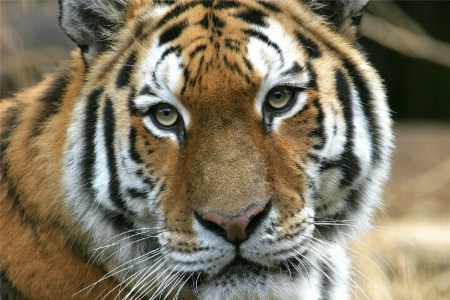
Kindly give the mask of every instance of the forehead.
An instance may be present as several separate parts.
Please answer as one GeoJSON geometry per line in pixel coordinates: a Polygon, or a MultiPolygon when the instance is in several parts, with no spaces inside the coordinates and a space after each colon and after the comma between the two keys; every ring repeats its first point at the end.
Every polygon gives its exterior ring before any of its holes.
{"type": "Polygon", "coordinates": [[[234,92],[254,94],[263,81],[271,80],[270,75],[279,79],[282,73],[296,64],[303,65],[304,57],[282,18],[276,17],[281,11],[276,11],[268,2],[238,1],[185,1],[170,5],[158,5],[144,12],[139,18],[139,23],[136,27],[140,30],[141,45],[145,50],[141,70],[144,79],[142,84],[150,87],[154,90],[165,91],[178,97],[189,99],[194,95],[213,93],[212,97],[218,97],[217,92],[226,87],[229,95],[234,92]]]}

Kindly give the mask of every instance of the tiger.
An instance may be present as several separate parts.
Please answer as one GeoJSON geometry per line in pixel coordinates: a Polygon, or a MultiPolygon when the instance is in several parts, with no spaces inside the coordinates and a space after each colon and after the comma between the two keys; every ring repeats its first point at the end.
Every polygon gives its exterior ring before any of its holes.
{"type": "Polygon", "coordinates": [[[243,0],[214,1],[196,0],[163,1],[153,0],[60,0],[60,26],[77,45],[70,58],[40,83],[1,101],[1,132],[0,299],[338,299],[356,297],[353,277],[361,276],[352,267],[346,245],[370,226],[374,213],[380,206],[383,186],[388,177],[393,143],[392,123],[383,82],[358,43],[360,20],[368,0],[289,0],[277,1],[243,0]]]}

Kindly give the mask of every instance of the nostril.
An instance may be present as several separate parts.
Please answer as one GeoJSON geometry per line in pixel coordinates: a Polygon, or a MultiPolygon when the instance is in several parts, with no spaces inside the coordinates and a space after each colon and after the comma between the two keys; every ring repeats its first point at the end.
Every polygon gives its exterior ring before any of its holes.
{"type": "Polygon", "coordinates": [[[227,236],[227,231],[215,222],[206,220],[196,211],[194,211],[194,216],[199,223],[206,229],[214,233],[219,236],[226,238],[227,236]]]}
{"type": "Polygon", "coordinates": [[[272,202],[270,201],[269,201],[264,208],[260,213],[255,215],[251,218],[249,223],[247,226],[245,231],[246,231],[247,236],[250,236],[256,229],[264,220],[266,218],[270,211],[272,206],[272,202]]]}
{"type": "Polygon", "coordinates": [[[260,223],[265,219],[271,208],[271,201],[264,207],[258,205],[254,205],[248,208],[241,214],[236,216],[230,217],[215,212],[205,213],[201,215],[197,212],[194,212],[194,215],[197,220],[203,227],[219,236],[226,238],[229,242],[236,243],[240,243],[244,241],[253,233],[260,223]]]}

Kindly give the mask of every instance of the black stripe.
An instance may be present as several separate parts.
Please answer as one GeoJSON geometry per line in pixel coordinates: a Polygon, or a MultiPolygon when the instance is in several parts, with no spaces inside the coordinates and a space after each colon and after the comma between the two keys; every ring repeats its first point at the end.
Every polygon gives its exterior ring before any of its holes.
{"type": "Polygon", "coordinates": [[[134,228],[134,224],[132,220],[134,218],[131,216],[127,216],[121,213],[116,212],[118,211],[113,211],[103,205],[104,204],[98,203],[97,207],[102,213],[108,221],[110,221],[113,227],[118,231],[122,233],[122,232],[127,231],[131,232],[134,228]]]}
{"type": "Polygon", "coordinates": [[[2,268],[0,272],[0,299],[3,300],[14,300],[27,299],[14,285],[14,284],[9,278],[8,273],[6,269],[2,268]]]}
{"type": "Polygon", "coordinates": [[[6,194],[5,196],[11,201],[12,207],[17,213],[23,223],[28,225],[35,237],[39,237],[39,225],[32,219],[28,216],[26,214],[25,210],[22,205],[20,196],[17,190],[17,188],[13,178],[12,179],[9,173],[9,165],[6,161],[2,161],[1,165],[1,169],[2,181],[7,187],[2,191],[6,194]]]}
{"type": "Polygon", "coordinates": [[[149,22],[142,22],[144,21],[139,22],[139,20],[137,24],[135,27],[135,32],[133,36],[135,39],[139,39],[139,40],[143,39],[147,37],[149,33],[149,30],[148,30],[144,32],[144,29],[147,29],[148,23],[149,22]]]}
{"type": "MultiPolygon", "coordinates": [[[[346,205],[341,206],[337,211],[332,212],[332,215],[325,218],[317,218],[317,220],[322,221],[330,221],[329,223],[343,224],[342,221],[346,221],[352,218],[360,209],[364,201],[362,191],[365,189],[361,186],[358,186],[350,190],[348,194],[344,200],[346,205]]],[[[333,236],[336,236],[336,231],[343,230],[342,226],[326,225],[322,225],[318,224],[316,228],[319,232],[320,236],[327,239],[333,239],[333,236]]],[[[328,206],[325,203],[323,207],[318,207],[317,211],[325,209],[328,206]]]]}
{"type": "Polygon", "coordinates": [[[243,60],[245,65],[250,72],[252,72],[253,71],[253,67],[249,60],[245,57],[243,57],[243,60]]]}
{"type": "Polygon", "coordinates": [[[37,236],[39,235],[39,226],[28,216],[26,216],[25,211],[21,204],[20,196],[14,179],[10,173],[11,166],[6,156],[6,154],[15,130],[20,124],[19,120],[21,111],[19,107],[10,107],[4,112],[4,116],[0,120],[2,123],[2,130],[0,136],[0,172],[1,180],[5,187],[4,191],[5,195],[11,202],[12,208],[16,210],[22,222],[30,226],[31,231],[37,236]]]}
{"type": "Polygon", "coordinates": [[[317,44],[310,39],[302,35],[301,33],[297,32],[295,34],[297,41],[299,41],[300,45],[305,49],[307,53],[310,58],[319,58],[321,55],[321,53],[317,44]]]}
{"type": "Polygon", "coordinates": [[[248,35],[256,38],[260,40],[265,43],[272,48],[274,48],[276,51],[280,56],[282,63],[284,63],[284,58],[282,54],[282,52],[279,46],[275,43],[271,41],[270,40],[266,35],[256,30],[252,29],[244,29],[243,32],[248,35]]]}
{"type": "Polygon", "coordinates": [[[326,141],[325,140],[325,136],[323,124],[324,122],[324,115],[323,110],[320,103],[318,99],[314,99],[312,103],[312,105],[316,108],[317,112],[317,115],[316,120],[317,126],[313,131],[308,134],[309,137],[318,137],[320,140],[320,142],[315,144],[313,147],[315,150],[319,150],[323,149],[324,146],[326,141]]]}
{"type": "Polygon", "coordinates": [[[189,56],[192,60],[196,55],[202,51],[204,51],[207,47],[207,45],[201,44],[202,45],[198,45],[189,55],[189,56]]]}
{"type": "Polygon", "coordinates": [[[105,144],[108,166],[110,177],[109,186],[110,196],[113,203],[122,211],[126,211],[125,203],[120,193],[118,173],[116,162],[115,145],[115,119],[113,105],[111,100],[108,96],[105,103],[104,112],[104,132],[105,144]]]}
{"type": "Polygon", "coordinates": [[[305,168],[299,163],[297,163],[295,164],[297,169],[302,172],[306,174],[305,172],[305,168]]]}
{"type": "Polygon", "coordinates": [[[208,29],[209,27],[209,17],[210,16],[206,15],[205,16],[199,23],[203,28],[208,29]]]}
{"type": "Polygon", "coordinates": [[[148,196],[148,191],[145,191],[134,188],[131,188],[127,189],[127,192],[131,198],[142,198],[146,199],[148,196]]]}
{"type": "Polygon", "coordinates": [[[322,169],[325,169],[338,167],[342,168],[343,173],[343,177],[341,180],[341,185],[350,185],[356,177],[360,174],[361,168],[358,157],[354,153],[354,126],[352,100],[349,86],[344,75],[340,70],[336,70],[335,74],[336,84],[336,89],[339,102],[340,101],[343,112],[346,125],[346,140],[345,149],[339,160],[329,161],[323,165],[322,169]]]}
{"type": "Polygon", "coordinates": [[[39,115],[36,120],[32,134],[33,137],[37,136],[41,134],[43,129],[43,126],[50,117],[58,113],[60,110],[64,97],[68,83],[69,78],[68,73],[63,73],[50,83],[48,89],[44,93],[40,100],[44,105],[40,110],[41,111],[39,115]]]}
{"type": "Polygon", "coordinates": [[[130,116],[137,116],[141,115],[141,114],[134,101],[135,99],[135,90],[133,87],[128,98],[128,106],[130,114],[130,116]]]}
{"type": "Polygon", "coordinates": [[[244,78],[247,83],[254,85],[255,84],[251,82],[251,79],[248,74],[244,74],[244,73],[240,67],[237,63],[233,63],[229,61],[227,56],[225,54],[223,57],[224,64],[229,68],[235,73],[244,78]]]}
{"type": "Polygon", "coordinates": [[[307,156],[307,158],[311,160],[315,163],[317,164],[321,162],[322,161],[321,157],[320,157],[317,155],[313,153],[308,153],[307,156]]]}
{"type": "Polygon", "coordinates": [[[180,55],[181,51],[181,47],[179,46],[172,46],[164,50],[164,51],[161,55],[161,56],[156,64],[155,69],[157,68],[159,64],[163,61],[166,56],[172,53],[177,53],[175,54],[180,55]]]}
{"type": "Polygon", "coordinates": [[[17,107],[9,107],[0,120],[3,124],[2,125],[2,130],[0,136],[0,160],[3,171],[4,165],[6,163],[5,154],[10,142],[10,139],[19,123],[20,109],[17,107]]]}
{"type": "Polygon", "coordinates": [[[285,76],[288,75],[295,75],[303,72],[303,68],[296,62],[294,62],[291,68],[290,68],[282,73],[281,75],[285,76]]]}
{"type": "MultiPolygon", "coordinates": [[[[142,182],[148,186],[149,190],[153,190],[159,180],[159,178],[155,179],[157,180],[152,180],[146,173],[145,175],[142,169],[139,169],[135,174],[137,175],[142,182]]],[[[152,172],[149,173],[152,174],[152,172]]]]}
{"type": "Polygon", "coordinates": [[[376,123],[376,118],[371,102],[374,101],[368,88],[368,84],[365,80],[361,74],[356,68],[356,66],[346,59],[344,59],[344,66],[347,70],[349,75],[353,81],[355,87],[359,95],[365,117],[368,122],[368,130],[370,133],[371,141],[373,149],[372,152],[372,160],[376,163],[381,159],[380,146],[380,132],[378,127],[376,123]]]}
{"type": "MultiPolygon", "coordinates": [[[[200,4],[196,2],[192,2],[187,4],[179,5],[174,8],[161,18],[161,19],[156,25],[153,30],[156,30],[160,28],[164,25],[168,23],[173,19],[179,16],[185,12],[189,9],[196,6],[200,4]]],[[[166,1],[162,1],[163,4],[166,1]]],[[[172,3],[176,3],[175,1],[172,3]]]]}
{"type": "Polygon", "coordinates": [[[45,91],[44,95],[40,98],[40,101],[44,102],[46,104],[53,104],[60,105],[62,102],[64,93],[66,89],[68,82],[69,76],[68,72],[64,72],[53,81],[49,84],[49,88],[45,91]]]}
{"type": "Polygon", "coordinates": [[[130,82],[131,73],[133,72],[135,63],[136,63],[136,57],[135,53],[132,53],[128,58],[126,62],[122,67],[117,77],[116,84],[117,88],[122,88],[128,85],[130,82]]]}
{"type": "Polygon", "coordinates": [[[112,223],[115,228],[120,232],[126,232],[124,231],[130,232],[134,229],[134,225],[133,220],[132,222],[133,217],[128,217],[123,214],[109,214],[107,217],[112,223]]]}
{"type": "Polygon", "coordinates": [[[236,73],[240,76],[243,76],[243,72],[242,71],[237,63],[233,63],[229,61],[227,56],[225,54],[223,57],[223,61],[226,66],[230,69],[231,69],[234,74],[234,72],[236,73]]]}
{"type": "Polygon", "coordinates": [[[361,193],[360,191],[365,189],[362,187],[358,188],[360,189],[355,189],[351,190],[349,194],[346,198],[345,200],[347,204],[345,207],[347,208],[347,212],[355,213],[359,208],[361,203],[362,197],[361,193]]]}
{"type": "MultiPolygon", "coordinates": [[[[320,264],[320,269],[322,270],[321,275],[321,286],[320,291],[321,289],[321,295],[320,300],[326,300],[330,299],[330,294],[333,290],[334,283],[332,282],[335,282],[332,270],[331,271],[330,267],[324,262],[320,264]]],[[[324,259],[328,260],[330,259],[326,258],[324,259]]]]}
{"type": "Polygon", "coordinates": [[[157,4],[163,4],[167,5],[171,4],[170,5],[174,4],[178,1],[180,0],[154,0],[154,3],[157,4]]]}
{"type": "Polygon", "coordinates": [[[212,18],[213,26],[217,28],[223,28],[226,24],[226,22],[219,18],[215,15],[213,15],[212,18]]]}
{"type": "Polygon", "coordinates": [[[10,142],[10,138],[15,128],[18,123],[19,110],[17,113],[12,113],[7,116],[6,121],[4,126],[0,136],[0,173],[2,178],[2,182],[6,184],[6,191],[2,191],[6,194],[7,198],[11,200],[13,208],[19,212],[19,215],[22,220],[26,219],[25,215],[25,211],[22,207],[20,203],[20,199],[19,194],[17,190],[14,178],[11,177],[10,170],[11,167],[9,162],[5,156],[10,142]]]}
{"type": "Polygon", "coordinates": [[[253,9],[248,9],[235,15],[235,17],[242,20],[247,23],[251,25],[254,25],[266,27],[267,25],[265,21],[266,14],[263,12],[259,10],[253,9]]]}
{"type": "Polygon", "coordinates": [[[220,10],[222,9],[226,9],[237,8],[242,6],[242,4],[232,0],[229,0],[225,1],[218,1],[216,5],[214,5],[214,9],[220,10]]]}
{"type": "Polygon", "coordinates": [[[181,48],[180,46],[172,46],[168,48],[162,53],[160,58],[156,64],[153,71],[152,75],[152,79],[154,83],[158,86],[159,86],[159,83],[157,82],[156,73],[158,70],[159,65],[163,62],[166,57],[172,53],[175,53],[180,56],[181,48]]]}
{"type": "Polygon", "coordinates": [[[306,65],[306,69],[308,70],[309,81],[308,82],[307,87],[313,89],[317,91],[318,90],[317,79],[317,75],[314,70],[310,62],[309,61],[306,65]]]}
{"type": "Polygon", "coordinates": [[[81,161],[83,166],[82,177],[86,188],[90,193],[93,198],[95,194],[93,183],[94,176],[95,154],[95,140],[97,120],[98,119],[97,112],[98,114],[100,96],[104,93],[102,88],[98,88],[91,92],[88,97],[88,101],[86,106],[85,115],[86,116],[85,120],[84,129],[85,136],[84,141],[84,151],[83,156],[81,161]]]}
{"type": "Polygon", "coordinates": [[[159,45],[162,45],[171,42],[180,36],[183,31],[187,26],[187,22],[183,21],[176,24],[163,31],[160,36],[159,41],[159,45]]]}
{"type": "Polygon", "coordinates": [[[157,95],[149,85],[145,85],[141,90],[139,93],[139,95],[146,95],[156,97],[157,95]]]}
{"type": "Polygon", "coordinates": [[[340,164],[341,164],[343,168],[344,176],[341,183],[344,184],[350,184],[357,177],[361,170],[361,168],[359,160],[354,153],[353,149],[354,147],[354,129],[353,108],[351,95],[349,86],[345,77],[343,73],[338,69],[335,74],[336,82],[336,87],[338,98],[341,102],[347,126],[346,135],[346,141],[345,150],[342,155],[340,164]]]}
{"type": "Polygon", "coordinates": [[[182,94],[184,93],[185,89],[190,77],[190,73],[188,69],[189,68],[185,68],[183,69],[184,85],[182,90],[182,94]]]}
{"type": "MultiPolygon", "coordinates": [[[[181,94],[184,94],[187,88],[189,81],[190,74],[188,69],[186,68],[183,69],[183,74],[184,80],[183,85],[181,90],[181,94]]],[[[191,80],[190,83],[194,82],[195,81],[191,80]]]]}
{"type": "Polygon", "coordinates": [[[225,38],[224,40],[225,44],[224,42],[225,47],[233,51],[238,52],[240,51],[239,45],[240,47],[240,41],[233,39],[229,38],[225,38]]]}
{"type": "Polygon", "coordinates": [[[137,132],[135,128],[133,127],[131,127],[129,135],[130,151],[130,156],[132,160],[139,164],[141,164],[144,162],[142,158],[136,148],[137,134],[137,132]]]}
{"type": "MultiPolygon", "coordinates": [[[[161,196],[162,192],[163,194],[166,188],[166,184],[164,181],[161,185],[161,186],[155,197],[157,199],[161,196]]],[[[159,177],[158,180],[156,182],[160,181],[159,180],[159,177]]]]}
{"type": "Polygon", "coordinates": [[[274,13],[279,13],[281,10],[273,3],[275,2],[264,1],[260,1],[257,3],[270,11],[274,13]]]}

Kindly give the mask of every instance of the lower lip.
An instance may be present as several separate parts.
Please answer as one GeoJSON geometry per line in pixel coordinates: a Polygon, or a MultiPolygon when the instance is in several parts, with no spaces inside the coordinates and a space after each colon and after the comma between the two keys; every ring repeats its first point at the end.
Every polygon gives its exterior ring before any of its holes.
{"type": "Polygon", "coordinates": [[[238,256],[227,266],[219,273],[213,276],[210,276],[206,274],[202,274],[198,276],[192,276],[195,282],[191,282],[198,288],[203,284],[209,283],[216,284],[222,284],[228,282],[238,282],[242,280],[251,280],[251,278],[261,278],[267,275],[272,274],[284,274],[290,277],[294,276],[298,273],[290,271],[286,265],[291,263],[281,264],[275,268],[265,267],[259,264],[254,263],[238,256]]]}

